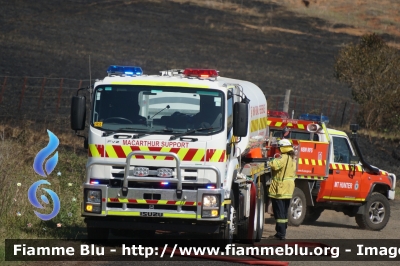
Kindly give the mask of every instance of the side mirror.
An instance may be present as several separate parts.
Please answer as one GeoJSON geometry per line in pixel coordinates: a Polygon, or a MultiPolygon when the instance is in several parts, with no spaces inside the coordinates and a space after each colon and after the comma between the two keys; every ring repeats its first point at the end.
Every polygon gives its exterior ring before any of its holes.
{"type": "Polygon", "coordinates": [[[234,104],[233,113],[233,134],[234,136],[243,137],[247,136],[248,130],[248,104],[246,103],[241,103],[237,102],[234,104]]]}
{"type": "Polygon", "coordinates": [[[82,96],[74,96],[72,97],[71,108],[71,128],[76,131],[80,130],[84,130],[85,126],[86,114],[86,97],[82,96]]]}
{"type": "Polygon", "coordinates": [[[350,165],[354,165],[359,163],[360,162],[360,158],[357,156],[350,156],[350,165]]]}

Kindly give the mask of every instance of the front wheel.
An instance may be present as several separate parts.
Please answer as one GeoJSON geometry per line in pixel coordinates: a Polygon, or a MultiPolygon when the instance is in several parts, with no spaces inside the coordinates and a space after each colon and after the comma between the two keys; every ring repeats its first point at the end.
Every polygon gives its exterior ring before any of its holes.
{"type": "Polygon", "coordinates": [[[307,206],[306,205],[306,199],[303,191],[300,189],[296,187],[294,190],[292,198],[290,204],[288,212],[288,224],[292,226],[298,226],[302,224],[305,218],[306,210],[307,206]]]}
{"type": "Polygon", "coordinates": [[[384,228],[387,224],[389,220],[390,214],[390,205],[388,199],[383,195],[377,192],[374,192],[369,199],[365,205],[360,208],[364,208],[364,214],[357,214],[355,217],[356,222],[360,228],[365,229],[371,230],[378,231],[384,228]]]}
{"type": "Polygon", "coordinates": [[[231,204],[227,206],[227,209],[228,223],[221,227],[220,231],[217,236],[218,239],[222,240],[224,246],[233,242],[233,235],[235,230],[236,224],[236,217],[235,200],[233,192],[233,190],[231,190],[230,196],[231,204]]]}

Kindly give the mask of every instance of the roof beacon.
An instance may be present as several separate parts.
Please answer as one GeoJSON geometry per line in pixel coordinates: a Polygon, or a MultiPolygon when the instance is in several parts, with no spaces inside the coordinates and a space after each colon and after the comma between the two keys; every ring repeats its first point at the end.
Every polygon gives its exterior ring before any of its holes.
{"type": "Polygon", "coordinates": [[[303,114],[299,116],[299,119],[304,120],[319,122],[324,122],[326,124],[330,123],[329,122],[329,118],[327,116],[319,115],[307,114],[303,114]]]}
{"type": "Polygon", "coordinates": [[[184,70],[183,74],[187,77],[191,77],[206,78],[216,78],[218,77],[218,73],[216,70],[212,69],[196,69],[188,68],[184,70]]]}
{"type": "Polygon", "coordinates": [[[109,67],[107,71],[108,75],[108,76],[115,75],[136,76],[139,76],[143,74],[143,72],[141,68],[136,66],[122,66],[112,65],[110,66],[109,67]]]}
{"type": "Polygon", "coordinates": [[[281,111],[272,110],[268,110],[267,112],[267,116],[270,117],[286,118],[289,118],[289,116],[287,112],[281,111]]]}

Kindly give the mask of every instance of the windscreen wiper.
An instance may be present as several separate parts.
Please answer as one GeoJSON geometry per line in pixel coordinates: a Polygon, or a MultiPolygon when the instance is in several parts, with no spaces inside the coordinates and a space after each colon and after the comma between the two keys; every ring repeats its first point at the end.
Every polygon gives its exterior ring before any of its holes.
{"type": "Polygon", "coordinates": [[[169,140],[174,140],[178,138],[183,136],[192,134],[198,131],[202,131],[214,129],[215,128],[209,127],[211,128],[204,128],[192,129],[185,132],[174,135],[171,136],[169,140]]]}
{"type": "MultiPolygon", "coordinates": [[[[121,128],[115,131],[111,131],[103,132],[102,137],[108,136],[119,133],[120,132],[130,132],[134,133],[134,131],[142,131],[145,129],[140,129],[128,127],[129,128],[121,128]]],[[[138,138],[146,135],[148,133],[138,133],[138,134],[133,136],[133,138],[138,138]]]]}

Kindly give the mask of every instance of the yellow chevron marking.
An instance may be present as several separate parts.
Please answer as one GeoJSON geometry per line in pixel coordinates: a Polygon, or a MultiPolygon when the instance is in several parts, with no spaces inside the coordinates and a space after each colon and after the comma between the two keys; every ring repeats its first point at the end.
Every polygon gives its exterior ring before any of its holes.
{"type": "MultiPolygon", "coordinates": [[[[144,146],[139,146],[139,150],[142,151],[150,151],[149,148],[150,147],[144,146]]],[[[144,159],[151,160],[153,160],[153,156],[149,155],[144,155],[144,159]]]]}
{"type": "Polygon", "coordinates": [[[89,144],[89,148],[92,155],[92,157],[100,157],[100,154],[97,149],[95,145],[96,144],[89,144]]]}
{"type": "Polygon", "coordinates": [[[198,149],[195,155],[193,156],[192,161],[200,161],[203,157],[205,154],[205,150],[203,149],[198,149]]]}
{"type": "Polygon", "coordinates": [[[223,150],[216,150],[213,155],[210,159],[209,161],[212,162],[218,162],[218,161],[220,158],[223,152],[223,150]]]}
{"type": "Polygon", "coordinates": [[[128,199],[126,199],[118,198],[118,201],[124,203],[128,203],[129,202],[128,199]]]}
{"type": "MultiPolygon", "coordinates": [[[[172,148],[166,147],[162,147],[160,151],[161,152],[169,152],[171,149],[172,148]]],[[[166,156],[156,156],[156,160],[165,160],[166,156]]]]}
{"type": "Polygon", "coordinates": [[[108,155],[109,158],[118,158],[118,157],[112,145],[106,145],[106,151],[108,155]]]}
{"type": "Polygon", "coordinates": [[[125,145],[121,146],[121,147],[126,157],[131,151],[132,153],[132,150],[130,146],[125,145]]]}
{"type": "Polygon", "coordinates": [[[182,160],[185,156],[189,150],[189,148],[180,148],[178,152],[177,153],[178,157],[182,160]]]}

